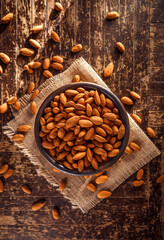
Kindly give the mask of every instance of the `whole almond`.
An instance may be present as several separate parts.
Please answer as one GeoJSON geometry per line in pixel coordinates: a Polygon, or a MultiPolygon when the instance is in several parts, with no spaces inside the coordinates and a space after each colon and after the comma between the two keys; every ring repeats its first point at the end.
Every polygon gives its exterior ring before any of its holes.
{"type": "Polygon", "coordinates": [[[101,103],[100,97],[98,91],[96,89],[94,96],[94,100],[97,105],[100,105],[101,103]]]}
{"type": "Polygon", "coordinates": [[[53,168],[53,171],[55,172],[59,172],[61,171],[55,168],[53,168]]]}
{"type": "Polygon", "coordinates": [[[4,104],[0,105],[0,113],[4,113],[8,110],[8,106],[7,103],[2,103],[4,104]]]}
{"type": "Polygon", "coordinates": [[[75,90],[71,89],[67,89],[65,92],[66,95],[70,96],[74,96],[78,94],[79,92],[75,90]]]}
{"type": "Polygon", "coordinates": [[[54,61],[51,65],[54,69],[59,70],[63,70],[63,65],[59,63],[55,62],[54,61]]]}
{"type": "Polygon", "coordinates": [[[48,78],[51,78],[53,75],[50,71],[46,70],[44,70],[43,73],[44,76],[48,78]]]}
{"type": "Polygon", "coordinates": [[[110,197],[112,194],[112,193],[108,191],[103,190],[99,192],[98,191],[97,196],[98,198],[102,199],[110,197]]]}
{"type": "Polygon", "coordinates": [[[12,169],[8,169],[3,175],[4,178],[6,179],[12,176],[14,172],[14,170],[12,169]]]}
{"type": "Polygon", "coordinates": [[[9,56],[4,53],[0,52],[0,60],[4,62],[6,64],[8,64],[10,62],[10,58],[8,57],[9,56]]]}
{"type": "Polygon", "coordinates": [[[22,141],[24,139],[24,135],[20,134],[16,134],[12,137],[12,141],[17,142],[18,141],[22,141]]]}
{"type": "Polygon", "coordinates": [[[53,61],[59,63],[63,63],[63,58],[60,56],[53,56],[52,59],[53,61]]]}
{"type": "Polygon", "coordinates": [[[101,136],[97,134],[95,134],[94,139],[98,141],[98,142],[105,143],[106,141],[106,139],[101,136]]]}
{"type": "Polygon", "coordinates": [[[27,94],[31,94],[35,87],[35,83],[34,82],[30,82],[28,86],[27,92],[29,93],[27,94]]]}
{"type": "Polygon", "coordinates": [[[78,171],[81,172],[83,171],[84,167],[84,162],[81,158],[78,162],[78,171]]]}
{"type": "Polygon", "coordinates": [[[115,114],[113,113],[106,113],[102,116],[111,121],[115,121],[117,118],[115,114]]]}
{"type": "Polygon", "coordinates": [[[140,117],[138,115],[134,114],[131,115],[134,121],[139,125],[140,125],[142,121],[140,117]]]}
{"type": "Polygon", "coordinates": [[[66,185],[66,181],[67,180],[63,179],[60,184],[59,187],[59,189],[61,192],[65,189],[66,185]]]}
{"type": "Polygon", "coordinates": [[[109,63],[106,67],[104,71],[104,76],[105,78],[111,76],[113,72],[114,66],[113,62],[109,63]]]}
{"type": "Polygon", "coordinates": [[[29,68],[29,67],[26,63],[26,66],[25,64],[23,68],[28,71],[28,73],[32,74],[33,73],[33,69],[29,68]]]}
{"type": "Polygon", "coordinates": [[[39,62],[31,62],[27,64],[29,65],[28,66],[33,69],[36,69],[40,67],[41,65],[41,63],[39,62]]]}
{"type": "Polygon", "coordinates": [[[58,34],[54,31],[53,32],[52,30],[51,35],[52,40],[56,42],[60,42],[60,38],[58,34]]]}
{"type": "Polygon", "coordinates": [[[29,41],[30,45],[37,49],[40,48],[41,48],[41,47],[40,43],[36,40],[34,39],[30,39],[29,41]]]}
{"type": "Polygon", "coordinates": [[[54,8],[58,11],[62,11],[63,9],[63,7],[61,3],[57,2],[54,4],[54,8]]]}
{"type": "Polygon", "coordinates": [[[153,129],[149,127],[147,129],[147,134],[150,136],[148,137],[155,138],[155,133],[153,129]]]}
{"type": "Polygon", "coordinates": [[[119,128],[118,130],[118,134],[117,137],[119,140],[123,138],[125,134],[125,127],[123,123],[119,128]]]}
{"type": "Polygon", "coordinates": [[[104,149],[108,151],[112,151],[113,150],[113,146],[111,144],[107,143],[104,144],[104,149]]]}
{"type": "Polygon", "coordinates": [[[85,128],[92,127],[93,123],[91,121],[87,120],[79,120],[79,124],[80,126],[85,128]]]}
{"type": "Polygon", "coordinates": [[[102,176],[98,176],[95,180],[96,184],[101,184],[105,182],[109,179],[108,176],[104,175],[100,175],[102,176]]]}
{"type": "Polygon", "coordinates": [[[79,75],[75,75],[73,79],[73,82],[80,82],[80,76],[79,75]]]}
{"type": "Polygon", "coordinates": [[[54,208],[53,210],[52,208],[52,214],[54,219],[57,220],[59,219],[60,215],[59,216],[59,211],[58,210],[54,208]]]}
{"type": "Polygon", "coordinates": [[[164,181],[164,175],[162,175],[159,177],[158,178],[156,181],[156,183],[163,183],[164,181]]]}
{"type": "Polygon", "coordinates": [[[96,125],[101,125],[103,123],[103,119],[101,117],[97,116],[93,116],[91,117],[90,118],[91,122],[96,125]]]}
{"type": "Polygon", "coordinates": [[[133,99],[138,100],[141,98],[139,94],[133,91],[132,92],[131,90],[130,95],[133,99]]]}
{"type": "Polygon", "coordinates": [[[70,118],[66,121],[66,128],[68,129],[76,125],[78,122],[80,118],[80,116],[74,116],[70,118]]]}
{"type": "Polygon", "coordinates": [[[17,97],[15,96],[10,97],[7,101],[7,104],[11,105],[15,103],[17,101],[17,97]]]}
{"type": "Polygon", "coordinates": [[[133,186],[138,187],[142,185],[143,185],[144,181],[142,180],[137,180],[133,181],[133,186]]]}
{"type": "Polygon", "coordinates": [[[8,164],[5,164],[1,166],[0,169],[0,174],[1,174],[5,173],[8,169],[8,164]]]}
{"type": "Polygon", "coordinates": [[[98,162],[94,156],[91,161],[92,166],[94,169],[98,169],[98,162]]]}
{"type": "Polygon", "coordinates": [[[46,203],[45,200],[40,200],[36,202],[32,205],[32,210],[35,211],[36,211],[42,208],[45,204],[46,203]]]}
{"type": "Polygon", "coordinates": [[[2,23],[5,24],[9,22],[13,19],[13,13],[9,13],[5,15],[1,20],[2,23]]]}
{"type": "Polygon", "coordinates": [[[1,65],[0,66],[0,75],[3,74],[3,69],[1,65]]]}
{"type": "Polygon", "coordinates": [[[32,127],[29,125],[22,125],[18,127],[17,130],[17,131],[28,132],[32,127]]]}
{"type": "Polygon", "coordinates": [[[132,154],[133,152],[133,150],[128,146],[127,145],[124,152],[127,154],[132,154]]]}
{"type": "Polygon", "coordinates": [[[32,102],[30,106],[31,113],[34,115],[35,115],[37,111],[37,107],[36,102],[32,102]]]}
{"type": "Polygon", "coordinates": [[[123,44],[121,42],[117,42],[116,45],[118,49],[121,53],[124,53],[125,52],[125,48],[123,44]]]}
{"type": "Polygon", "coordinates": [[[96,127],[96,132],[103,137],[107,137],[105,136],[107,135],[105,130],[104,129],[100,127],[96,127]]]}
{"type": "Polygon", "coordinates": [[[27,57],[32,56],[33,56],[35,52],[33,49],[27,48],[23,48],[19,50],[21,55],[25,56],[29,56],[27,57]]]}
{"type": "Polygon", "coordinates": [[[52,149],[56,147],[54,146],[53,143],[47,141],[43,141],[45,142],[42,142],[42,146],[46,149],[52,149]]]}
{"type": "Polygon", "coordinates": [[[0,192],[1,194],[4,190],[4,185],[1,179],[0,180],[0,192]]]}
{"type": "MultiPolygon", "coordinates": [[[[86,187],[87,187],[87,189],[93,192],[96,192],[96,188],[95,185],[91,184],[93,183],[88,183],[86,187]]],[[[90,176],[86,176],[84,177],[88,177],[90,176]]]]}
{"type": "Polygon", "coordinates": [[[84,137],[85,140],[90,140],[91,138],[94,134],[94,128],[93,127],[89,129],[84,137]]]}
{"type": "Polygon", "coordinates": [[[112,133],[113,135],[113,129],[112,131],[111,127],[106,124],[103,123],[101,126],[107,133],[111,135],[112,133]]]}
{"type": "Polygon", "coordinates": [[[36,33],[40,32],[43,28],[43,25],[39,25],[34,27],[31,29],[31,32],[35,34],[36,33]]]}
{"type": "Polygon", "coordinates": [[[37,96],[39,93],[39,89],[36,89],[32,94],[30,98],[30,100],[32,100],[37,97],[37,96]]]}
{"type": "MultiPolygon", "coordinates": [[[[50,66],[50,59],[49,58],[45,58],[43,62],[43,69],[48,69],[50,66]]],[[[44,74],[44,73],[43,72],[43,74],[44,74]]]]}
{"type": "Polygon", "coordinates": [[[140,169],[137,173],[137,180],[141,180],[143,176],[144,172],[143,169],[140,169]]]}
{"type": "Polygon", "coordinates": [[[17,111],[21,109],[21,103],[18,101],[16,101],[13,105],[13,106],[17,111]]]}
{"type": "Polygon", "coordinates": [[[130,143],[130,148],[131,148],[135,151],[140,151],[141,148],[135,143],[133,142],[130,143]]]}
{"type": "Polygon", "coordinates": [[[76,53],[82,50],[82,45],[80,44],[75,45],[72,49],[72,52],[75,53],[76,53]]]}
{"type": "Polygon", "coordinates": [[[108,152],[108,157],[114,157],[118,155],[119,153],[119,149],[113,149],[112,151],[108,152]]]}
{"type": "Polygon", "coordinates": [[[115,11],[110,11],[112,12],[108,12],[107,15],[107,19],[109,20],[118,18],[120,15],[119,13],[115,11]]]}
{"type": "Polygon", "coordinates": [[[86,152],[80,152],[78,153],[73,156],[74,161],[75,160],[79,160],[83,158],[86,154],[86,152]]]}
{"type": "Polygon", "coordinates": [[[100,94],[100,100],[102,108],[103,107],[105,107],[106,103],[106,99],[103,93],[100,94]]]}
{"type": "Polygon", "coordinates": [[[27,185],[23,185],[22,188],[23,191],[28,194],[32,194],[30,193],[32,192],[29,186],[27,185]]]}
{"type": "Polygon", "coordinates": [[[124,104],[129,105],[133,105],[134,104],[132,99],[131,99],[128,97],[122,97],[121,100],[124,104]]]}
{"type": "Polygon", "coordinates": [[[93,150],[96,154],[101,155],[107,155],[107,152],[103,149],[99,147],[95,147],[93,150]]]}

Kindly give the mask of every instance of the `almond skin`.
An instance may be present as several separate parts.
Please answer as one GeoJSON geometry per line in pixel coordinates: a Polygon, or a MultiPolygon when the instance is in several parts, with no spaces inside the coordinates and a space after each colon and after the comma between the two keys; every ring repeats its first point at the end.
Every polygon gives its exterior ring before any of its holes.
{"type": "Polygon", "coordinates": [[[1,194],[4,190],[4,185],[1,179],[0,180],[0,192],[1,194]]]}
{"type": "Polygon", "coordinates": [[[31,94],[35,87],[35,83],[34,82],[30,82],[28,86],[27,92],[29,93],[27,94],[31,94]]]}
{"type": "Polygon", "coordinates": [[[59,189],[61,192],[65,189],[66,185],[66,180],[64,180],[66,179],[62,180],[59,186],[59,189]]]}
{"type": "Polygon", "coordinates": [[[6,64],[8,64],[10,62],[10,58],[8,57],[9,56],[4,53],[0,52],[0,60],[4,62],[6,64]]]}
{"type": "Polygon", "coordinates": [[[36,40],[34,39],[30,39],[29,41],[30,45],[37,49],[40,48],[41,48],[41,47],[40,43],[36,40]]]}
{"type": "Polygon", "coordinates": [[[109,63],[106,67],[104,71],[104,76],[105,78],[111,76],[113,72],[114,66],[113,62],[109,63]]]}
{"type": "Polygon", "coordinates": [[[75,75],[73,79],[73,82],[80,82],[80,76],[79,75],[75,75]]]}
{"type": "Polygon", "coordinates": [[[139,125],[140,125],[142,121],[140,117],[138,115],[134,114],[131,115],[131,116],[135,122],[139,125]]]}
{"type": "Polygon", "coordinates": [[[12,137],[12,141],[17,142],[18,141],[22,141],[24,139],[24,135],[20,134],[16,134],[12,137]]]}
{"type": "Polygon", "coordinates": [[[17,97],[15,96],[10,97],[7,101],[7,104],[11,105],[15,103],[17,101],[17,97]]]}
{"type": "Polygon", "coordinates": [[[31,32],[35,34],[36,33],[40,32],[43,28],[43,25],[39,25],[34,27],[31,29],[31,32]]]}
{"type": "Polygon", "coordinates": [[[44,206],[46,202],[44,200],[40,200],[36,202],[32,205],[32,210],[35,211],[39,210],[40,209],[44,206]]]}
{"type": "Polygon", "coordinates": [[[141,180],[143,176],[144,172],[143,169],[140,169],[137,173],[137,180],[141,180]]]}
{"type": "Polygon", "coordinates": [[[34,115],[36,114],[37,110],[37,106],[35,102],[32,102],[30,106],[31,113],[34,115]]]}
{"type": "Polygon", "coordinates": [[[133,105],[134,104],[132,99],[131,99],[128,97],[122,97],[121,100],[124,104],[129,105],[133,105]]]}
{"type": "Polygon", "coordinates": [[[32,192],[29,186],[27,185],[23,185],[22,188],[23,191],[28,194],[31,194],[32,192]]]}
{"type": "Polygon", "coordinates": [[[118,18],[120,15],[119,13],[115,11],[110,11],[112,12],[108,12],[107,15],[107,19],[110,20],[118,18]]]}
{"type": "Polygon", "coordinates": [[[5,15],[1,20],[1,21],[3,24],[7,24],[9,22],[13,19],[13,13],[9,13],[5,15]]]}
{"type": "Polygon", "coordinates": [[[155,133],[153,129],[149,127],[147,129],[147,134],[150,136],[148,137],[155,138],[155,133]]]}
{"type": "Polygon", "coordinates": [[[59,63],[63,63],[63,58],[60,56],[53,56],[52,59],[53,61],[59,63]]]}
{"type": "Polygon", "coordinates": [[[53,209],[52,212],[53,218],[56,220],[58,220],[60,216],[59,213],[59,211],[57,209],[53,209]]]}
{"type": "Polygon", "coordinates": [[[39,89],[36,89],[32,94],[30,98],[30,100],[32,100],[37,97],[37,96],[39,93],[39,89]]]}
{"type": "Polygon", "coordinates": [[[104,175],[100,175],[102,176],[98,176],[95,180],[96,184],[101,184],[105,182],[109,179],[108,176],[104,175]]]}
{"type": "Polygon", "coordinates": [[[29,125],[22,125],[18,127],[17,130],[17,131],[28,132],[32,127],[29,125]]]}
{"type": "Polygon", "coordinates": [[[135,151],[140,151],[141,148],[135,143],[133,142],[130,143],[130,148],[131,148],[135,151]]]}
{"type": "Polygon", "coordinates": [[[1,65],[0,66],[0,75],[3,74],[3,69],[1,65]]]}
{"type": "Polygon", "coordinates": [[[21,103],[18,101],[16,101],[12,106],[18,111],[21,109],[21,103]]]}
{"type": "Polygon", "coordinates": [[[8,106],[7,103],[2,103],[4,104],[0,105],[0,113],[4,114],[2,113],[4,113],[8,110],[8,106]]]}
{"type": "Polygon", "coordinates": [[[5,173],[8,169],[8,164],[5,164],[1,166],[0,169],[0,174],[1,174],[5,173]]]}
{"type": "Polygon", "coordinates": [[[141,98],[139,94],[133,91],[132,92],[131,90],[130,95],[133,99],[138,100],[141,98]]]}
{"type": "Polygon", "coordinates": [[[54,8],[58,11],[62,11],[63,9],[63,7],[61,3],[57,2],[54,4],[54,8]]]}
{"type": "Polygon", "coordinates": [[[125,48],[123,44],[121,42],[117,42],[116,45],[118,49],[121,53],[124,53],[125,52],[125,48]]]}
{"type": "MultiPolygon", "coordinates": [[[[93,191],[91,192],[96,192],[96,188],[92,183],[88,183],[90,184],[86,184],[88,185],[86,186],[88,190],[93,191]]],[[[85,176],[85,178],[88,177],[89,179],[89,176],[85,176]]]]}
{"type": "Polygon", "coordinates": [[[60,42],[60,38],[58,34],[54,31],[53,32],[52,30],[51,35],[52,40],[56,42],[60,42]]]}
{"type": "Polygon", "coordinates": [[[53,75],[49,70],[45,70],[44,69],[43,74],[46,78],[50,78],[54,76],[53,75]]]}
{"type": "Polygon", "coordinates": [[[162,175],[159,177],[158,178],[156,181],[156,183],[163,183],[164,181],[164,175],[162,175]]]}
{"type": "Polygon", "coordinates": [[[14,170],[12,169],[8,169],[3,175],[4,178],[6,179],[12,176],[14,172],[14,170]]]}
{"type": "Polygon", "coordinates": [[[112,194],[112,193],[108,191],[103,190],[99,192],[98,191],[97,196],[98,198],[102,199],[110,197],[112,194]]]}
{"type": "Polygon", "coordinates": [[[28,73],[32,74],[33,73],[33,69],[29,68],[29,67],[26,63],[26,66],[25,64],[23,68],[28,71],[28,73]]]}
{"type": "Polygon", "coordinates": [[[138,187],[142,185],[143,185],[144,181],[142,180],[137,180],[133,181],[133,186],[138,187]]]}
{"type": "Polygon", "coordinates": [[[39,62],[30,62],[28,65],[30,68],[35,69],[39,68],[41,65],[41,63],[39,62]]]}
{"type": "Polygon", "coordinates": [[[72,49],[72,52],[75,53],[76,53],[82,50],[82,45],[80,44],[75,45],[72,49]]]}
{"type": "Polygon", "coordinates": [[[55,62],[54,61],[51,65],[54,69],[59,70],[63,70],[63,65],[59,63],[55,62]]]}
{"type": "Polygon", "coordinates": [[[23,48],[19,50],[20,54],[24,56],[29,56],[27,57],[32,56],[33,56],[35,52],[33,49],[27,48],[23,48]]]}

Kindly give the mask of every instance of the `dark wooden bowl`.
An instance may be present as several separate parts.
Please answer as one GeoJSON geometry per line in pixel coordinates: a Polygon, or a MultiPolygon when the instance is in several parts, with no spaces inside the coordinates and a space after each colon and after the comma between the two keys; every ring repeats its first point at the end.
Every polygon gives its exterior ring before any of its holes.
{"type": "Polygon", "coordinates": [[[37,114],[35,122],[35,138],[38,146],[42,154],[51,165],[56,168],[63,172],[74,175],[83,176],[88,175],[92,175],[100,172],[110,167],[117,162],[118,159],[120,158],[124,151],[127,145],[129,138],[129,122],[126,110],[118,98],[109,90],[101,86],[94,83],[83,82],[79,82],[77,83],[73,83],[65,85],[59,88],[49,95],[44,101],[40,107],[37,114]],[[40,126],[40,118],[43,114],[44,109],[47,107],[54,96],[59,94],[67,89],[72,88],[76,88],[78,87],[82,87],[86,89],[90,89],[97,90],[100,92],[104,93],[104,95],[110,98],[114,103],[117,108],[118,108],[121,119],[125,127],[125,135],[122,141],[122,146],[118,149],[120,150],[118,155],[114,157],[109,159],[108,161],[104,161],[100,167],[96,170],[97,169],[90,169],[81,171],[83,172],[79,172],[76,170],[71,170],[56,162],[46,151],[42,146],[41,139],[39,136],[40,126]]]}

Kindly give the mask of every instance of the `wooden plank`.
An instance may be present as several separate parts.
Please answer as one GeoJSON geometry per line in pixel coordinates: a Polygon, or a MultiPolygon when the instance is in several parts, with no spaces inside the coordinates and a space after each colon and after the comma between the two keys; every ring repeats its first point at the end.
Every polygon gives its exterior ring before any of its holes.
{"type": "Polygon", "coordinates": [[[164,72],[164,68],[160,68],[160,67],[155,68],[151,67],[150,70],[150,81],[153,82],[162,82],[163,80],[164,72]]]}
{"type": "Polygon", "coordinates": [[[163,28],[164,30],[164,24],[162,23],[153,23],[151,24],[150,25],[150,38],[164,38],[164,33],[163,28]]]}
{"type": "Polygon", "coordinates": [[[153,23],[164,23],[164,13],[163,8],[150,8],[150,22],[153,23]]]}
{"type": "Polygon", "coordinates": [[[164,67],[164,56],[163,51],[161,52],[156,53],[154,52],[150,52],[150,67],[164,67]]]}
{"type": "Polygon", "coordinates": [[[151,0],[150,3],[150,7],[153,8],[164,8],[164,4],[163,0],[151,0]]]}

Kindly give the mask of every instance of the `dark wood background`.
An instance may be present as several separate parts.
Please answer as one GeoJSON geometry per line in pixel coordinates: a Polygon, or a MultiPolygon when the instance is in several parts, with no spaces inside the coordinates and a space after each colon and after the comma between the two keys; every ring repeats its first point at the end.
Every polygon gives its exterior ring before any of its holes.
{"type": "MultiPolygon", "coordinates": [[[[0,17],[9,12],[14,12],[14,18],[11,23],[7,25],[6,29],[0,24],[0,50],[10,56],[11,62],[7,67],[4,74],[0,76],[1,86],[1,98],[2,102],[6,100],[7,94],[12,95],[18,93],[19,98],[25,93],[30,80],[34,80],[38,86],[45,80],[40,70],[31,75],[23,71],[23,65],[29,61],[27,57],[18,56],[20,47],[28,46],[27,41],[30,35],[30,27],[43,23],[45,30],[36,36],[42,46],[35,58],[41,60],[45,57],[49,57],[59,54],[64,57],[64,70],[68,67],[74,59],[82,56],[88,61],[98,74],[103,77],[103,68],[113,59],[115,66],[113,75],[109,78],[104,80],[117,96],[122,96],[130,90],[138,91],[142,98],[133,108],[129,109],[130,113],[134,112],[141,116],[143,122],[141,126],[144,131],[149,124],[156,131],[156,137],[153,141],[160,150],[162,150],[162,102],[164,94],[163,82],[164,68],[164,0],[73,0],[58,28],[56,22],[56,14],[53,8],[54,0],[0,0],[0,17]],[[121,15],[119,19],[112,21],[106,21],[106,13],[111,10],[117,10],[121,15]],[[56,44],[49,40],[49,35],[53,28],[61,36],[61,42],[56,44]],[[74,55],[70,52],[72,45],[80,43],[84,46],[82,51],[74,55]],[[126,46],[126,52],[122,55],[117,51],[115,46],[117,41],[121,41],[126,46]]],[[[15,170],[14,175],[5,182],[5,190],[0,196],[0,239],[30,240],[47,239],[123,239],[161,240],[164,233],[164,215],[162,215],[162,186],[155,183],[157,177],[164,171],[161,157],[156,158],[149,164],[144,167],[144,179],[145,183],[142,187],[135,189],[132,185],[135,175],[131,177],[115,191],[110,199],[105,200],[85,214],[78,210],[72,210],[70,203],[66,200],[42,177],[38,177],[35,168],[28,159],[21,154],[19,149],[15,146],[3,135],[1,130],[0,153],[0,164],[7,163],[15,170]],[[32,203],[42,197],[46,198],[46,206],[37,212],[31,212],[32,203]],[[28,182],[33,191],[31,197],[21,191],[21,185],[28,182]],[[55,206],[59,207],[61,216],[57,222],[52,218],[51,209],[55,206]]],[[[12,118],[11,112],[0,116],[1,125],[5,125],[8,120],[12,118]]]]}

